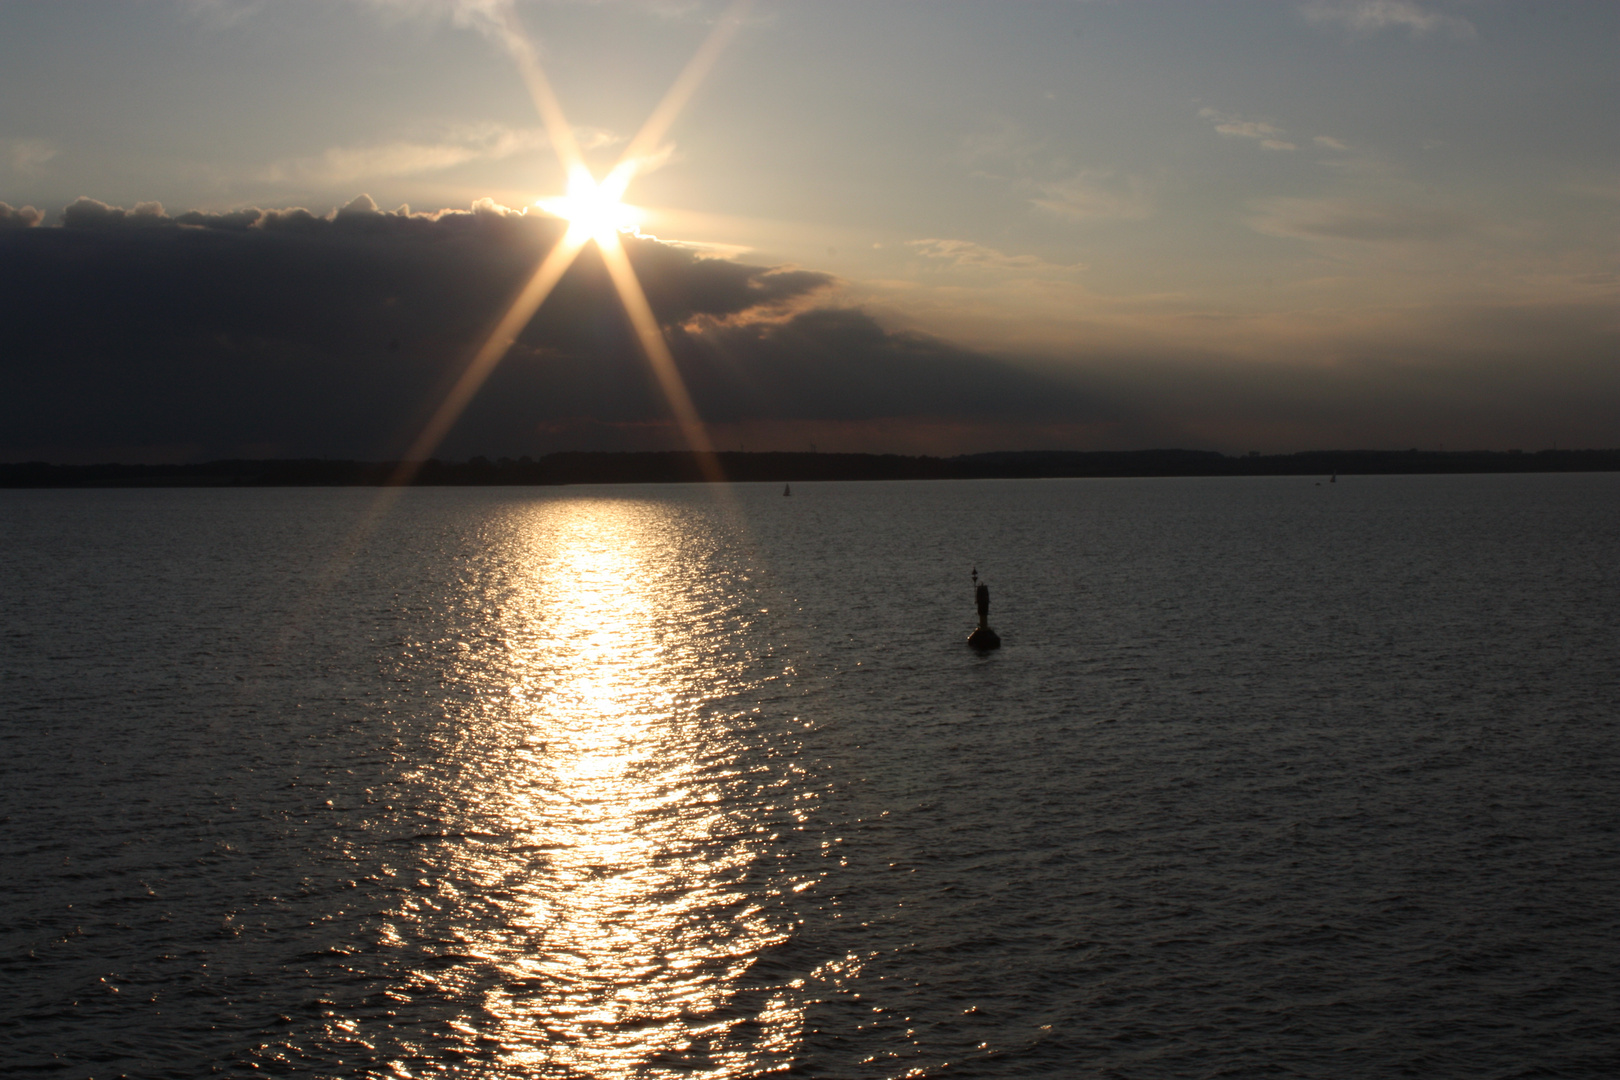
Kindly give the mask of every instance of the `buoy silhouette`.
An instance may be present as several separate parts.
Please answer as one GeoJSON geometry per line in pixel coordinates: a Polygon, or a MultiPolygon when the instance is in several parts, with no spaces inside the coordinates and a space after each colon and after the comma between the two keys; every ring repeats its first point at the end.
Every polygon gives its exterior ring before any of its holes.
{"type": "Polygon", "coordinates": [[[975,597],[979,619],[979,625],[968,637],[967,642],[971,648],[981,651],[997,650],[1001,644],[999,636],[988,624],[989,592],[987,584],[979,581],[975,565],[970,575],[975,583],[975,597]]]}

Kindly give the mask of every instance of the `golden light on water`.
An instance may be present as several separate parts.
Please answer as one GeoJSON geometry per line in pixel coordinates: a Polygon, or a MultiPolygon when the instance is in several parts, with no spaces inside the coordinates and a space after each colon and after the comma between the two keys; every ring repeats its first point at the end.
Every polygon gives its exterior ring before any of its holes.
{"type": "Polygon", "coordinates": [[[770,902],[788,886],[762,888],[779,812],[748,759],[747,741],[724,716],[709,715],[704,705],[738,687],[741,663],[715,629],[714,593],[688,571],[693,559],[662,509],[626,500],[582,499],[548,504],[514,537],[508,565],[520,567],[498,604],[503,654],[494,660],[507,687],[485,718],[514,745],[502,768],[483,764],[452,797],[464,801],[470,829],[497,829],[521,841],[514,850],[484,849],[490,864],[460,868],[460,876],[485,882],[501,911],[474,936],[473,950],[500,968],[500,979],[486,993],[479,1027],[510,1070],[587,1077],[752,1075],[782,1061],[799,1039],[803,1019],[783,988],[756,983],[748,974],[762,954],[787,938],[785,918],[770,902]]]}

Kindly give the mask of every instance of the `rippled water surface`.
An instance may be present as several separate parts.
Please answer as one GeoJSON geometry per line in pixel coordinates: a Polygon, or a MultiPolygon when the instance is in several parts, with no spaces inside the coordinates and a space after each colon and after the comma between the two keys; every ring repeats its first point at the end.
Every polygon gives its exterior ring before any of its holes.
{"type": "Polygon", "coordinates": [[[44,1076],[904,1077],[965,1076],[1609,1077],[1620,1072],[1620,475],[1379,478],[800,484],[789,499],[770,486],[410,490],[380,516],[371,490],[0,491],[0,1072],[44,1076]],[[969,652],[974,565],[990,582],[1000,653],[969,652]]]}

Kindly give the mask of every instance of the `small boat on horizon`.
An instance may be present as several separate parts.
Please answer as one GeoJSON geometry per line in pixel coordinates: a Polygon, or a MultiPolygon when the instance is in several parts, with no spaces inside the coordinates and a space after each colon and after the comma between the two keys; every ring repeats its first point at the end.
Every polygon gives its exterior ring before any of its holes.
{"type": "Polygon", "coordinates": [[[790,485],[786,484],[784,486],[783,496],[791,496],[791,492],[790,485]]]}

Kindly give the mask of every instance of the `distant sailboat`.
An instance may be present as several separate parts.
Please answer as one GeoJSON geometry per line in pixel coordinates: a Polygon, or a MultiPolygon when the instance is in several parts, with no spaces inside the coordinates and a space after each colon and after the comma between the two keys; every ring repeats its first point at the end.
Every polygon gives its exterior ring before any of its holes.
{"type": "Polygon", "coordinates": [[[783,496],[791,496],[791,492],[790,485],[786,484],[784,486],[783,496]]]}
{"type": "Polygon", "coordinates": [[[1330,477],[1330,483],[1336,483],[1337,479],[1336,472],[1330,477]]]}

